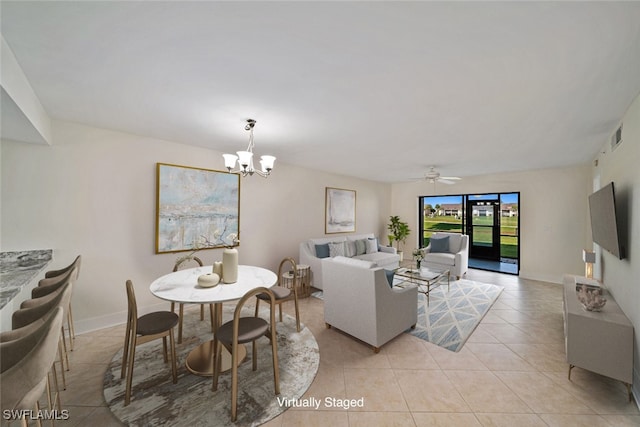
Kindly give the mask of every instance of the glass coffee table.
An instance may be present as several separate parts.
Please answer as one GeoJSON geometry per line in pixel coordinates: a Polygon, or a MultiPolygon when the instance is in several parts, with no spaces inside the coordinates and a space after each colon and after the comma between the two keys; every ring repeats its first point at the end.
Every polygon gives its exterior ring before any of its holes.
{"type": "Polygon", "coordinates": [[[430,269],[422,267],[420,269],[408,267],[400,267],[395,270],[395,275],[404,279],[403,283],[395,286],[402,287],[409,285],[417,286],[419,292],[427,296],[427,303],[429,306],[429,295],[432,289],[434,289],[443,284],[446,278],[447,290],[448,292],[450,289],[450,269],[438,270],[430,269]]]}

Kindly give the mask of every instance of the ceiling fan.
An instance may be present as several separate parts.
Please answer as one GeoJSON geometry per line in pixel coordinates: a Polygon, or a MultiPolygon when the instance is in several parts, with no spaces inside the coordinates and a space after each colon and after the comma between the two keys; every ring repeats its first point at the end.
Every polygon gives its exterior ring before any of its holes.
{"type": "Polygon", "coordinates": [[[425,173],[424,178],[427,182],[433,183],[435,184],[436,182],[444,184],[454,184],[456,181],[462,179],[458,177],[444,177],[437,171],[436,171],[434,166],[431,166],[427,172],[425,173]]]}

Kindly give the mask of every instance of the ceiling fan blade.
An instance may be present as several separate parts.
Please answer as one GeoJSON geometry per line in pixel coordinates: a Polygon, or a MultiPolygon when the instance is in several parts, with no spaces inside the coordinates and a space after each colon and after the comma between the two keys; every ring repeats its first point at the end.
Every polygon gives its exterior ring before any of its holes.
{"type": "Polygon", "coordinates": [[[441,179],[450,180],[461,180],[461,178],[460,177],[450,176],[444,176],[440,177],[441,179]]]}
{"type": "Polygon", "coordinates": [[[454,181],[447,179],[440,178],[436,180],[440,183],[445,184],[446,184],[450,185],[455,183],[454,181]]]}

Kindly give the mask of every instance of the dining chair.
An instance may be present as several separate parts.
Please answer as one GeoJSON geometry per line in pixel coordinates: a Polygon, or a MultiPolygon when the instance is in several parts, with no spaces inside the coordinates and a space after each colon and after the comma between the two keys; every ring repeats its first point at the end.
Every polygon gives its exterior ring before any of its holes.
{"type": "Polygon", "coordinates": [[[274,311],[275,301],[274,295],[268,288],[258,287],[246,293],[238,302],[235,309],[233,319],[220,326],[217,330],[214,337],[215,352],[214,359],[214,372],[212,389],[216,392],[218,385],[218,379],[221,369],[221,350],[223,345],[232,355],[231,367],[231,382],[232,386],[231,395],[231,420],[235,423],[237,416],[238,379],[238,349],[241,344],[252,342],[252,370],[257,371],[257,355],[256,340],[265,335],[271,342],[274,377],[275,395],[280,394],[275,315],[274,311]],[[264,293],[270,302],[270,322],[256,316],[241,317],[241,311],[245,303],[254,296],[264,293]]]}
{"type": "MultiPolygon", "coordinates": [[[[12,329],[18,329],[39,321],[43,321],[46,317],[54,308],[59,307],[63,309],[63,314],[66,318],[66,311],[69,307],[72,293],[73,284],[69,279],[63,285],[53,292],[45,296],[38,298],[33,298],[22,302],[20,309],[15,311],[12,315],[12,329]]],[[[63,328],[61,325],[61,331],[58,349],[60,368],[63,385],[63,389],[66,389],[65,360],[67,368],[69,365],[63,335],[63,328]]],[[[59,391],[57,385],[57,373],[55,373],[55,361],[54,363],[54,376],[56,383],[56,391],[59,397],[59,391]]]]}
{"type": "MultiPolygon", "coordinates": [[[[183,320],[184,316],[184,303],[179,303],[179,313],[178,336],[178,343],[182,343],[183,320]]],[[[193,256],[195,257],[190,258],[186,258],[178,260],[174,266],[173,271],[174,272],[178,271],[187,261],[192,260],[202,267],[203,263],[200,258],[193,256]]],[[[204,319],[204,310],[205,304],[200,304],[200,320],[203,321],[204,319]]],[[[211,304],[209,305],[212,328],[213,330],[213,318],[214,312],[213,305],[211,304]]],[[[175,312],[175,302],[171,302],[171,312],[175,312]]]]}
{"type": "MultiPolygon", "coordinates": [[[[79,254],[71,264],[61,269],[55,270],[50,270],[45,273],[45,278],[40,280],[37,287],[48,286],[53,283],[57,283],[55,279],[60,277],[73,270],[75,270],[72,274],[71,280],[75,283],[79,276],[82,258],[79,254]]],[[[67,313],[67,326],[69,337],[69,347],[72,351],[75,338],[75,333],[72,310],[71,311],[71,304],[67,313]]]]}
{"type": "MultiPolygon", "coordinates": [[[[270,288],[275,298],[275,304],[278,304],[279,308],[279,319],[281,323],[283,321],[282,304],[285,302],[293,300],[295,305],[296,328],[298,333],[300,330],[300,320],[298,300],[298,270],[295,261],[290,257],[282,260],[279,265],[276,285],[270,288]],[[291,265],[289,271],[292,272],[293,279],[291,289],[280,285],[283,274],[283,268],[287,263],[291,265]]],[[[257,296],[255,308],[255,316],[258,316],[259,305],[260,301],[270,302],[270,300],[263,294],[258,294],[257,296]]]]}
{"type": "Polygon", "coordinates": [[[162,338],[163,342],[163,349],[164,363],[168,362],[166,337],[169,336],[171,355],[172,380],[174,384],[177,383],[177,366],[175,345],[173,329],[178,323],[179,319],[175,313],[167,311],[159,311],[146,314],[138,318],[137,306],[133,284],[131,280],[126,280],[126,288],[128,304],[128,314],[123,354],[121,374],[121,378],[125,378],[126,373],[126,389],[124,406],[128,406],[131,398],[132,380],[135,355],[135,350],[138,345],[149,342],[156,339],[162,338]]]}
{"type": "Polygon", "coordinates": [[[22,410],[22,425],[29,425],[26,418],[34,408],[39,413],[39,399],[48,386],[49,372],[52,368],[56,355],[56,347],[60,340],[60,333],[64,316],[62,307],[56,307],[40,322],[33,322],[26,326],[13,330],[0,333],[0,407],[5,411],[22,410]]]}

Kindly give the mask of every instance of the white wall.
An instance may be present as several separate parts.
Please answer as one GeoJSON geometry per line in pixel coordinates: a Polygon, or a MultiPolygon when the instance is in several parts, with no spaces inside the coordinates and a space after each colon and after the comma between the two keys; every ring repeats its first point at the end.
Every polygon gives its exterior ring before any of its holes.
{"type": "MultiPolygon", "coordinates": [[[[519,208],[521,227],[520,245],[521,277],[560,283],[564,274],[583,274],[582,250],[589,243],[586,232],[588,225],[588,209],[587,196],[590,190],[589,167],[583,166],[498,174],[482,176],[466,177],[453,185],[436,184],[436,195],[485,193],[492,192],[520,192],[520,201],[519,208]]],[[[418,241],[418,197],[434,195],[433,185],[422,181],[392,185],[392,214],[398,215],[410,224],[412,233],[407,241],[406,252],[413,251],[418,241]]]]}
{"type": "Polygon", "coordinates": [[[592,171],[595,176],[599,174],[601,186],[613,181],[616,195],[617,218],[621,224],[621,239],[626,247],[626,258],[621,260],[602,249],[600,259],[595,260],[602,265],[602,280],[624,312],[634,325],[635,334],[634,391],[636,396],[640,396],[640,169],[637,164],[640,157],[640,95],[634,101],[623,118],[622,142],[612,153],[608,140],[604,145],[600,155],[596,158],[598,165],[593,167],[592,171]]]}
{"type": "MultiPolygon", "coordinates": [[[[72,302],[77,331],[81,332],[125,321],[126,300],[124,284],[128,278],[134,281],[141,311],[158,308],[158,301],[148,291],[148,286],[153,279],[170,271],[178,254],[155,255],[156,162],[223,170],[221,153],[201,148],[74,124],[53,121],[53,146],[42,146],[2,140],[1,251],[52,248],[54,253],[53,269],[70,263],[78,253],[83,255],[82,269],[72,302]]],[[[384,236],[391,198],[390,185],[329,174],[276,162],[274,174],[266,180],[259,177],[241,179],[240,262],[275,269],[284,256],[298,257],[298,243],[306,238],[324,236],[324,202],[326,186],[352,189],[357,191],[357,232],[373,232],[384,236]]],[[[221,250],[207,250],[198,255],[207,263],[221,259],[221,250]]]]}

